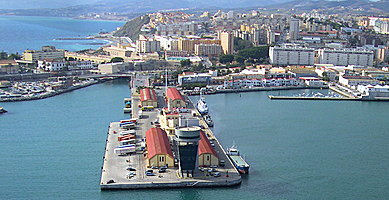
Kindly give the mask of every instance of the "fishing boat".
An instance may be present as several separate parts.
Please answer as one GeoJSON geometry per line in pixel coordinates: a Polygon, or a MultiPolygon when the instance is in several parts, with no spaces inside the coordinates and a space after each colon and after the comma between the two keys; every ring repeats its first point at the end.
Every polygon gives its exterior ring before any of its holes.
{"type": "Polygon", "coordinates": [[[249,169],[250,165],[242,158],[239,152],[239,151],[235,145],[233,145],[233,146],[227,149],[227,154],[231,160],[238,172],[242,174],[247,174],[249,173],[249,169]]]}
{"type": "Polygon", "coordinates": [[[198,102],[197,103],[197,108],[200,114],[203,115],[208,113],[208,107],[205,101],[205,99],[200,92],[200,98],[198,102]]]}
{"type": "Polygon", "coordinates": [[[2,107],[0,107],[0,114],[8,112],[2,107]]]}

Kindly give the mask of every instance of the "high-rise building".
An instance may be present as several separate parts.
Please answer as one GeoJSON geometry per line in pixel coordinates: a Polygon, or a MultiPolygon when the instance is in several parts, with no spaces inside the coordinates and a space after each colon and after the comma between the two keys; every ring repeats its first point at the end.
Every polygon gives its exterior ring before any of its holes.
{"type": "Polygon", "coordinates": [[[313,48],[309,48],[292,46],[284,46],[282,47],[276,46],[274,47],[270,47],[269,51],[270,63],[276,65],[313,65],[314,63],[315,50],[313,48]]]}
{"type": "Polygon", "coordinates": [[[289,36],[290,40],[297,40],[299,37],[299,20],[294,18],[293,17],[290,21],[290,23],[289,36]]]}
{"type": "Polygon", "coordinates": [[[321,49],[318,51],[319,61],[320,64],[331,64],[339,66],[355,65],[362,66],[371,66],[373,65],[374,53],[373,51],[362,49],[349,49],[343,48],[345,49],[321,49]]]}
{"type": "Polygon", "coordinates": [[[228,32],[223,32],[219,34],[221,35],[220,36],[221,44],[223,51],[224,54],[232,54],[234,49],[234,37],[232,33],[228,32]]]}
{"type": "Polygon", "coordinates": [[[136,42],[137,48],[137,52],[140,53],[150,53],[160,51],[160,41],[153,40],[147,39],[145,40],[137,40],[136,42]]]}

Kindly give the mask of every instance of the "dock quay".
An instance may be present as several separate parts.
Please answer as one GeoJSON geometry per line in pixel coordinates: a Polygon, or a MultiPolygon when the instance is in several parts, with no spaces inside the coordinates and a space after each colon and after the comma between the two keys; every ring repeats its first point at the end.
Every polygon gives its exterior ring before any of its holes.
{"type": "Polygon", "coordinates": [[[362,100],[357,98],[337,97],[304,97],[286,96],[277,96],[269,95],[268,98],[272,100],[318,100],[335,101],[351,101],[362,100]]]}
{"type": "Polygon", "coordinates": [[[329,89],[334,91],[348,98],[353,99],[355,99],[358,98],[353,95],[345,91],[344,91],[341,89],[335,86],[329,86],[329,89]]]}
{"type": "MultiPolygon", "coordinates": [[[[144,111],[140,113],[140,109],[139,105],[141,98],[139,94],[135,94],[133,89],[131,99],[132,103],[132,118],[137,118],[137,124],[135,129],[136,148],[136,152],[125,155],[120,155],[116,154],[114,149],[121,145],[118,139],[118,135],[124,130],[120,126],[120,122],[111,122],[108,128],[105,151],[102,164],[100,186],[101,190],[124,190],[147,189],[169,188],[204,187],[229,187],[239,185],[242,181],[241,177],[212,131],[200,116],[199,121],[201,129],[212,144],[212,148],[217,154],[219,160],[224,160],[226,164],[222,165],[203,167],[196,167],[191,176],[183,174],[180,170],[179,164],[178,148],[173,141],[175,136],[167,133],[174,158],[174,167],[167,166],[166,172],[158,171],[158,168],[149,168],[147,159],[148,147],[144,150],[140,148],[145,141],[146,134],[149,134],[149,130],[153,128],[158,127],[155,122],[161,119],[160,117],[161,113],[164,108],[164,98],[161,96],[164,90],[157,90],[158,102],[159,106],[153,109],[144,111]],[[210,171],[214,170],[218,172],[218,176],[214,176],[210,171]],[[154,174],[150,176],[145,172],[154,170],[154,174]]],[[[195,108],[188,100],[188,107],[195,108]]],[[[191,110],[195,113],[198,114],[198,110],[191,110]]]]}
{"type": "MultiPolygon", "coordinates": [[[[270,91],[287,90],[306,89],[327,89],[330,87],[326,86],[319,87],[315,86],[279,86],[275,87],[259,87],[249,88],[229,89],[223,89],[217,90],[210,92],[204,92],[204,94],[210,95],[214,94],[229,93],[240,93],[264,91],[270,91]]],[[[200,91],[196,92],[192,91],[185,94],[192,96],[199,95],[200,95],[200,91]]]]}

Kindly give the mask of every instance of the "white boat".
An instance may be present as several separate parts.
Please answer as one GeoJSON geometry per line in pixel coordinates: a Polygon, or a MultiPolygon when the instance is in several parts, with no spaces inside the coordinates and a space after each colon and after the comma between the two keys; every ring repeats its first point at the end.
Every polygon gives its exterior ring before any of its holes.
{"type": "Polygon", "coordinates": [[[208,107],[205,101],[205,99],[203,95],[202,97],[202,93],[200,90],[200,98],[197,103],[197,108],[200,113],[201,114],[203,115],[208,113],[208,107]]]}

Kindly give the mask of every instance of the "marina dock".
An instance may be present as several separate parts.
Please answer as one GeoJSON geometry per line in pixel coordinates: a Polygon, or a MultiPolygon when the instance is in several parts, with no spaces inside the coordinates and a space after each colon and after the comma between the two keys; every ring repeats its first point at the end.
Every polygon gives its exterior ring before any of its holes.
{"type": "MultiPolygon", "coordinates": [[[[202,171],[197,169],[194,172],[193,177],[182,177],[177,166],[167,168],[167,172],[159,173],[157,168],[154,176],[147,176],[145,172],[152,169],[147,167],[147,159],[146,155],[142,150],[138,150],[134,153],[121,156],[114,153],[114,148],[120,145],[118,139],[118,135],[121,130],[120,122],[114,122],[110,123],[107,134],[105,153],[103,159],[103,164],[101,172],[101,177],[100,186],[101,190],[116,190],[139,189],[170,188],[197,187],[228,187],[238,185],[242,182],[240,174],[235,168],[217,139],[201,117],[200,122],[202,129],[214,145],[213,147],[220,160],[225,160],[225,166],[217,166],[216,170],[221,174],[217,177],[212,175],[207,171],[212,169],[204,167],[202,171]],[[130,171],[126,169],[130,167],[136,171],[130,171]],[[127,177],[132,172],[133,177],[127,177]]],[[[133,103],[132,117],[138,118],[138,123],[136,129],[136,139],[139,143],[144,142],[146,131],[155,126],[151,123],[156,121],[160,112],[160,108],[142,112],[142,116],[138,116],[140,108],[138,106],[140,99],[139,95],[132,95],[132,105],[133,103]]],[[[173,148],[173,155],[178,155],[177,148],[173,148]]],[[[193,104],[188,101],[190,107],[193,108],[193,104]]],[[[159,96],[159,102],[164,100],[159,96]]],[[[162,94],[162,90],[156,93],[162,94]]],[[[169,137],[174,137],[170,135],[169,137]]]]}

